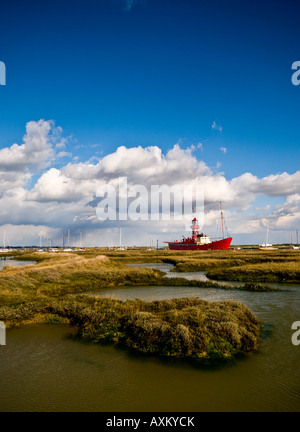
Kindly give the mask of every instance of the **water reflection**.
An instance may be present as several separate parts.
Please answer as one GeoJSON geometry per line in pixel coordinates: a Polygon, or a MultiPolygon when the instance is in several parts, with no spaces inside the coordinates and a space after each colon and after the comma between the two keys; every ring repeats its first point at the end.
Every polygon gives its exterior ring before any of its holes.
{"type": "Polygon", "coordinates": [[[21,266],[34,265],[37,263],[33,261],[20,261],[16,260],[12,257],[6,257],[4,258],[5,259],[1,258],[0,263],[0,271],[4,267],[8,265],[11,266],[21,266]]]}

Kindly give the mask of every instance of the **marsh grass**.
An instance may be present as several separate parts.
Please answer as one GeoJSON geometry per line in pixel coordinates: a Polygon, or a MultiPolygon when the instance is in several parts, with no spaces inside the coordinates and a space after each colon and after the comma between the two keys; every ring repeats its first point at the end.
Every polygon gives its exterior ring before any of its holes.
{"type": "Polygon", "coordinates": [[[149,303],[139,300],[122,302],[118,300],[104,299],[94,299],[81,296],[75,301],[65,301],[52,307],[51,312],[68,319],[72,324],[77,326],[79,336],[95,342],[111,342],[126,346],[132,349],[145,353],[178,358],[192,358],[208,360],[221,359],[229,359],[240,353],[257,350],[259,343],[262,324],[248,308],[241,303],[232,301],[214,302],[209,302],[196,298],[188,298],[156,301],[149,303]]]}
{"type": "Polygon", "coordinates": [[[182,255],[167,257],[160,257],[163,262],[174,264],[173,272],[185,272],[206,271],[208,278],[216,280],[238,281],[249,282],[275,282],[300,283],[300,251],[281,250],[275,251],[264,251],[257,250],[253,251],[213,251],[201,253],[196,256],[193,252],[189,256],[182,255]]]}
{"type": "Polygon", "coordinates": [[[77,327],[80,336],[98,342],[112,342],[143,352],[171,357],[181,357],[203,359],[233,358],[236,354],[256,350],[259,345],[259,337],[262,325],[246,306],[237,302],[207,302],[198,298],[167,300],[148,303],[138,300],[125,302],[109,299],[103,299],[87,296],[87,292],[105,290],[112,287],[133,286],[184,286],[229,289],[226,285],[222,286],[213,282],[192,281],[178,277],[174,278],[165,278],[163,272],[151,268],[128,266],[127,263],[156,262],[170,262],[182,271],[200,270],[208,271],[214,278],[242,280],[250,282],[236,288],[257,291],[272,289],[256,281],[269,281],[271,276],[278,280],[298,281],[299,269],[299,255],[294,253],[273,254],[248,251],[240,253],[231,251],[212,253],[183,253],[179,255],[170,251],[129,251],[125,253],[106,251],[90,250],[84,253],[37,254],[33,253],[15,257],[38,262],[35,266],[16,267],[6,266],[0,273],[0,319],[6,323],[7,327],[31,322],[68,323],[77,327]]]}
{"type": "Polygon", "coordinates": [[[225,268],[212,269],[206,274],[210,278],[220,280],[252,281],[267,282],[297,283],[300,283],[300,260],[293,260],[284,262],[276,261],[264,263],[246,264],[225,268]]]}

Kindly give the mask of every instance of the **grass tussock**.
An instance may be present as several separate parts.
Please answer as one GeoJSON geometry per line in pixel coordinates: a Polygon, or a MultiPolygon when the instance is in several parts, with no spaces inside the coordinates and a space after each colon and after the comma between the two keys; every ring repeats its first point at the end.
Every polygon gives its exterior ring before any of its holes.
{"type": "Polygon", "coordinates": [[[67,318],[74,325],[78,326],[80,336],[98,342],[114,342],[144,353],[155,354],[162,356],[211,360],[218,359],[229,359],[240,353],[244,353],[258,349],[262,324],[248,308],[241,303],[232,301],[209,302],[196,298],[188,298],[156,301],[149,303],[139,300],[123,302],[117,300],[105,299],[87,299],[82,297],[83,304],[71,302],[63,302],[51,308],[51,311],[61,317],[67,318]]]}

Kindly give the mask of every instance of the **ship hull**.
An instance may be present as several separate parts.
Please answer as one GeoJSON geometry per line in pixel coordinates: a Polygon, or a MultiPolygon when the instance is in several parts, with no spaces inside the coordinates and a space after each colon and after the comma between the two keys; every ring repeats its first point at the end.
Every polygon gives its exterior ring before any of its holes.
{"type": "Polygon", "coordinates": [[[203,251],[210,250],[228,250],[230,246],[232,239],[231,237],[220,240],[211,242],[206,244],[198,245],[194,243],[180,242],[168,242],[169,248],[171,250],[205,250],[203,251]]]}

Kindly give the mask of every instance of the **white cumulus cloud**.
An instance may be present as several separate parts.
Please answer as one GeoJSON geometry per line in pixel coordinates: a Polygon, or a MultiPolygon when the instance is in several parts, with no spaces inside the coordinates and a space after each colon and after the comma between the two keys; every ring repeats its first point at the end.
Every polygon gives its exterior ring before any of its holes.
{"type": "MultiPolygon", "coordinates": [[[[117,188],[119,177],[126,177],[128,186],[143,185],[149,192],[152,185],[200,185],[204,187],[205,208],[205,230],[211,231],[219,217],[219,202],[222,201],[228,227],[237,238],[241,233],[251,235],[265,231],[265,219],[272,229],[284,232],[289,229],[296,229],[300,222],[300,171],[290,174],[286,172],[260,178],[248,172],[229,180],[224,173],[216,173],[202,160],[198,159],[194,153],[195,147],[184,148],[178,143],[164,153],[159,146],[118,147],[115,151],[101,158],[78,163],[75,158],[65,165],[61,166],[63,156],[71,157],[71,153],[59,150],[63,148],[66,142],[62,136],[63,132],[60,127],[56,127],[53,121],[41,120],[35,122],[28,122],[22,144],[0,149],[0,226],[10,226],[10,236],[14,231],[11,227],[15,226],[16,242],[20,245],[20,227],[36,238],[38,231],[37,227],[43,227],[55,236],[65,227],[71,227],[75,232],[84,231],[95,243],[104,241],[104,232],[113,232],[120,226],[119,222],[111,223],[102,223],[97,219],[96,210],[99,199],[97,192],[99,186],[109,184],[117,188]],[[269,206],[267,198],[275,200],[279,197],[283,199],[281,205],[269,206]],[[266,204],[259,208],[255,201],[261,196],[260,203],[266,198],[266,204]]],[[[148,222],[148,223],[124,221],[128,230],[136,228],[135,240],[144,241],[150,233],[156,232],[165,237],[168,232],[177,230],[183,235],[181,223],[168,224],[164,221],[148,222]]]]}

